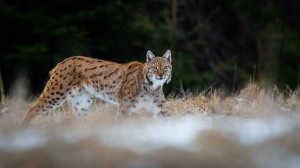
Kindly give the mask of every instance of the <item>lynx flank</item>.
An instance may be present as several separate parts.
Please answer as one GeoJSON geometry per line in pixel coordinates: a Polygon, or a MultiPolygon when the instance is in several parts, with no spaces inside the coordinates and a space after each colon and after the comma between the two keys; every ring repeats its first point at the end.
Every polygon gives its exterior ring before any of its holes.
{"type": "Polygon", "coordinates": [[[68,58],[58,64],[50,73],[50,78],[43,92],[35,105],[28,110],[23,120],[23,124],[28,123],[35,116],[39,114],[44,113],[59,106],[67,99],[71,100],[74,112],[84,119],[92,102],[92,98],[99,98],[105,101],[118,105],[118,115],[126,117],[130,116],[131,113],[141,108],[145,108],[153,113],[153,117],[156,118],[159,113],[169,115],[169,111],[167,107],[165,97],[162,89],[164,84],[170,82],[172,69],[171,60],[171,53],[169,49],[162,57],[157,57],[149,50],[146,55],[146,63],[133,62],[126,64],[122,64],[81,56],[77,56],[68,58]]]}

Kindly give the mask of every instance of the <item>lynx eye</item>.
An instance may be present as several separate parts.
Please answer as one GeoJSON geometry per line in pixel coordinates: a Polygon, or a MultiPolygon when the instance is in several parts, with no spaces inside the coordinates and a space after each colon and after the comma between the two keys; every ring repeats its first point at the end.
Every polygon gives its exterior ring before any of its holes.
{"type": "Polygon", "coordinates": [[[163,70],[165,70],[169,67],[165,66],[164,65],[163,70]]]}
{"type": "Polygon", "coordinates": [[[157,65],[156,67],[154,67],[155,70],[159,70],[158,69],[157,65]]]}

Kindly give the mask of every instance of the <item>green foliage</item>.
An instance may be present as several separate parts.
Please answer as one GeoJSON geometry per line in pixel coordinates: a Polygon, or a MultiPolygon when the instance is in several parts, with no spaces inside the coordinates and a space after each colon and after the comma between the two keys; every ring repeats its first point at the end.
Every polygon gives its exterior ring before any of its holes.
{"type": "Polygon", "coordinates": [[[143,48],[149,48],[157,55],[162,55],[172,44],[174,48],[172,52],[174,70],[172,82],[165,88],[167,92],[176,91],[181,89],[202,90],[213,85],[217,87],[224,86],[230,90],[239,88],[250,79],[251,75],[255,75],[259,81],[263,79],[284,87],[288,84],[292,89],[298,86],[300,63],[300,57],[299,53],[300,47],[300,25],[298,21],[300,3],[289,0],[284,2],[276,0],[259,1],[241,0],[229,1],[215,0],[193,1],[195,0],[178,1],[176,16],[172,15],[172,1],[156,1],[136,0],[124,1],[120,0],[75,2],[67,0],[40,1],[36,0],[21,1],[0,0],[0,20],[1,28],[0,37],[4,43],[0,46],[1,53],[0,64],[5,86],[9,86],[20,71],[26,71],[31,80],[34,93],[40,92],[44,86],[40,84],[46,79],[49,71],[60,61],[70,56],[77,55],[82,55],[120,62],[128,62],[136,60],[144,63],[146,50],[143,48]]]}

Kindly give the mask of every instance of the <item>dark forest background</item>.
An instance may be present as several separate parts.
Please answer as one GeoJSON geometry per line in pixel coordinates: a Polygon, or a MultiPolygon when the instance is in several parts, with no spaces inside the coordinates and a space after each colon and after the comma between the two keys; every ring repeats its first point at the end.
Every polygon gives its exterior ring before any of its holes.
{"type": "Polygon", "coordinates": [[[229,91],[235,91],[242,87],[252,79],[265,87],[275,85],[283,89],[293,89],[299,86],[300,73],[300,1],[284,0],[233,0],[229,1],[219,0],[131,0],[124,1],[120,0],[92,0],[79,2],[68,0],[0,0],[0,23],[1,27],[0,36],[1,40],[0,51],[0,67],[5,90],[9,92],[10,87],[20,73],[29,78],[31,93],[38,94],[43,88],[49,72],[57,63],[70,56],[80,55],[120,62],[140,61],[145,62],[146,47],[150,49],[157,55],[162,55],[169,47],[173,46],[172,52],[173,62],[173,78],[171,83],[165,87],[166,92],[188,89],[192,91],[198,91],[212,87],[217,88],[221,87],[229,91]]]}

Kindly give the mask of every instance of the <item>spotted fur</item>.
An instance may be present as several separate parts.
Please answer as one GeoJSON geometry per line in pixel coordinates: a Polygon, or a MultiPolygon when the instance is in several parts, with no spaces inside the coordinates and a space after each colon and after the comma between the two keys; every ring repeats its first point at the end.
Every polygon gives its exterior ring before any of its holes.
{"type": "Polygon", "coordinates": [[[171,53],[169,49],[162,57],[157,57],[149,50],[146,55],[147,60],[144,64],[137,62],[133,62],[126,64],[122,64],[81,56],[70,57],[59,63],[50,73],[50,78],[41,95],[35,105],[28,110],[23,120],[23,123],[28,123],[32,118],[38,114],[45,113],[59,106],[68,98],[72,103],[74,113],[84,118],[87,114],[92,103],[92,98],[98,98],[117,105],[119,106],[118,115],[126,116],[130,116],[131,113],[141,108],[145,108],[153,113],[154,118],[160,113],[165,114],[169,114],[164,94],[162,89],[164,84],[170,82],[172,69],[171,60],[171,53]]]}

